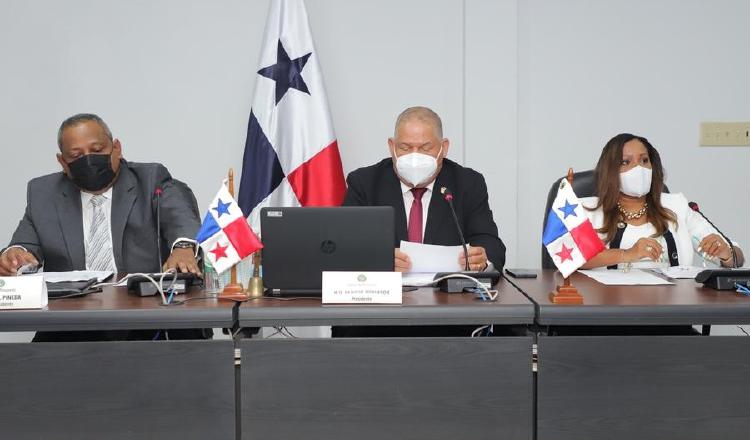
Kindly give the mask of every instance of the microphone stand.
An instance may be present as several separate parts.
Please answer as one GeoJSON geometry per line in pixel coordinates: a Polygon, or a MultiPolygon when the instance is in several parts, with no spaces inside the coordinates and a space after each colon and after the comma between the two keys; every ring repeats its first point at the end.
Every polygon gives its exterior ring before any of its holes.
{"type": "Polygon", "coordinates": [[[441,193],[448,204],[461,242],[464,252],[465,268],[464,266],[464,271],[471,272],[468,258],[468,250],[466,242],[459,224],[453,203],[453,196],[451,192],[445,187],[441,187],[441,193]]]}

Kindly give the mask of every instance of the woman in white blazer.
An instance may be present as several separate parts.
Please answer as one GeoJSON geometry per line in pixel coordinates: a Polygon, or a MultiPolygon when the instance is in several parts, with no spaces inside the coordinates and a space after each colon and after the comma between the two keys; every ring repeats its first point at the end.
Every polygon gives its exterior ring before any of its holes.
{"type": "Polygon", "coordinates": [[[604,147],[595,170],[598,197],[581,198],[581,203],[587,208],[590,219],[608,248],[582,266],[587,269],[601,267],[616,268],[673,266],[678,265],[695,266],[707,261],[729,267],[740,266],[744,263],[744,256],[739,247],[735,246],[735,257],[728,244],[702,216],[691,209],[684,195],[677,193],[663,193],[664,183],[664,171],[658,151],[644,138],[630,134],[619,134],[610,140],[604,147]]]}

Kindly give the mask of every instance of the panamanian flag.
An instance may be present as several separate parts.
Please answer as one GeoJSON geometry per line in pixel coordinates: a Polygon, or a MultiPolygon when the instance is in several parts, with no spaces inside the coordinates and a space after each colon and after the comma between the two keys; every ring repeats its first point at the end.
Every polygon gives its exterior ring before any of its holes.
{"type": "Polygon", "coordinates": [[[230,194],[225,184],[223,184],[211,203],[196,238],[204,253],[204,258],[207,258],[218,273],[222,273],[263,246],[248,224],[246,219],[234,198],[230,194]]]}
{"type": "Polygon", "coordinates": [[[254,229],[259,232],[260,208],[268,206],[337,206],[342,203],[346,188],[340,156],[330,114],[317,53],[314,47],[305,6],[302,0],[272,0],[270,4],[252,108],[249,120],[238,199],[240,206],[254,229]]]}
{"type": "Polygon", "coordinates": [[[562,179],[547,219],[543,234],[543,243],[555,264],[564,277],[568,277],[586,262],[606,248],[594,229],[583,208],[567,179],[562,179]]]}

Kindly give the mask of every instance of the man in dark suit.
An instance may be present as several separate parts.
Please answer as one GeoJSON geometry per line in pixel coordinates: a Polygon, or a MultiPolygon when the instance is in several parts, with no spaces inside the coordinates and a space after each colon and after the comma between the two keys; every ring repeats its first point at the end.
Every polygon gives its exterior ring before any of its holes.
{"type": "Polygon", "coordinates": [[[21,265],[42,263],[46,271],[95,270],[112,270],[116,272],[158,272],[163,267],[198,273],[194,238],[200,226],[197,204],[192,191],[183,183],[173,179],[165,167],[159,164],[130,163],[122,159],[122,148],[119,139],[113,139],[108,127],[98,116],[83,114],[68,118],[60,128],[58,161],[64,171],[32,179],[28,184],[26,211],[0,261],[0,275],[13,275],[21,265]],[[159,195],[161,233],[168,259],[164,263],[158,260],[156,221],[157,191],[159,195]],[[102,236],[105,243],[94,250],[89,241],[102,236]],[[96,224],[95,216],[105,221],[100,225],[96,224]],[[99,252],[92,257],[87,252],[99,252]],[[94,208],[95,200],[102,201],[94,208]]]}
{"type": "MultiPolygon", "coordinates": [[[[439,245],[460,245],[461,241],[448,205],[440,191],[444,187],[451,192],[458,222],[469,248],[468,253],[470,269],[476,271],[493,269],[502,270],[505,260],[505,246],[498,236],[498,230],[489,207],[487,189],[483,176],[474,170],[463,167],[446,158],[450,140],[443,138],[441,119],[436,113],[426,107],[411,107],[402,112],[396,121],[394,137],[388,139],[391,157],[371,166],[356,170],[347,177],[348,188],[343,205],[356,206],[393,206],[396,214],[394,243],[395,251],[394,266],[397,271],[408,272],[413,264],[410,257],[398,248],[401,240],[439,245]]],[[[413,336],[468,336],[476,326],[414,326],[402,327],[376,326],[372,327],[334,327],[331,334],[335,337],[413,336]]],[[[457,261],[457,267],[464,267],[463,251],[457,261]]]]}
{"type": "Polygon", "coordinates": [[[65,120],[57,133],[60,152],[56,155],[63,171],[33,179],[28,183],[26,211],[8,246],[0,256],[0,275],[14,275],[21,266],[43,266],[45,271],[110,270],[116,273],[154,272],[169,269],[198,274],[195,237],[200,225],[197,204],[192,191],[183,183],[173,179],[165,167],[159,164],[129,163],[123,159],[120,141],[113,138],[108,126],[97,115],[80,113],[65,120]],[[156,219],[159,215],[162,242],[158,243],[156,219]],[[159,261],[159,246],[167,256],[166,261],[159,261]]]}
{"type": "MultiPolygon", "coordinates": [[[[469,247],[469,261],[471,270],[481,271],[491,266],[500,271],[505,263],[505,246],[498,236],[498,230],[489,207],[487,189],[483,176],[474,170],[463,167],[446,158],[450,140],[443,138],[441,120],[437,114],[425,107],[412,107],[402,112],[397,119],[394,136],[388,140],[391,156],[371,166],[359,169],[349,174],[347,180],[348,188],[343,205],[356,206],[393,206],[396,214],[395,223],[395,270],[408,271],[411,266],[410,257],[398,249],[401,240],[420,242],[439,245],[461,245],[460,239],[447,203],[440,191],[443,187],[451,191],[458,221],[469,247]]],[[[458,267],[464,267],[463,253],[459,258],[458,267]]]]}

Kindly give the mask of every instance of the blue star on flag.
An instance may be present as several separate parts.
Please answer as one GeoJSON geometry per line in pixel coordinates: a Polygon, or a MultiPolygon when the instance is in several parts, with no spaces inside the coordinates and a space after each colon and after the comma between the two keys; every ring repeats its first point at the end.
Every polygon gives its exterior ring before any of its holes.
{"type": "Polygon", "coordinates": [[[570,204],[568,200],[566,198],[565,203],[566,204],[562,207],[557,209],[560,211],[564,214],[564,219],[568,217],[569,215],[578,216],[575,214],[575,210],[578,205],[579,204],[570,204]]]}
{"type": "Polygon", "coordinates": [[[290,88],[296,89],[309,95],[310,93],[304,80],[301,75],[301,73],[312,52],[310,52],[296,59],[291,59],[279,39],[277,49],[277,59],[276,64],[266,67],[258,71],[260,75],[275,81],[275,96],[277,105],[290,88]]]}
{"type": "Polygon", "coordinates": [[[231,204],[231,202],[225,203],[222,202],[220,198],[219,197],[216,207],[212,208],[213,209],[217,212],[217,216],[220,217],[224,214],[229,214],[229,209],[228,209],[231,204]]]}

